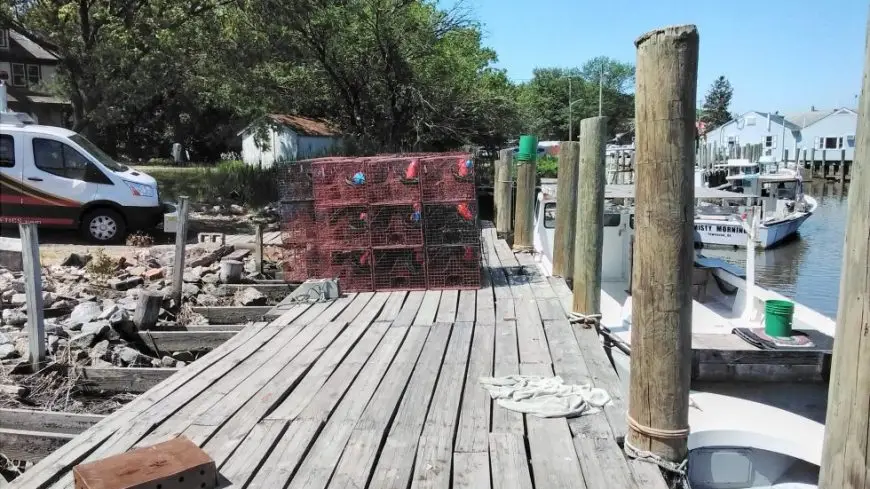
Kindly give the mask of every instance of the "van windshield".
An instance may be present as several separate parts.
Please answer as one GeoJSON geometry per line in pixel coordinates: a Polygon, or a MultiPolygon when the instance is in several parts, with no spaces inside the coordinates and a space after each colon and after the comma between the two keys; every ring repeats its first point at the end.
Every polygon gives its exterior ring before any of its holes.
{"type": "Polygon", "coordinates": [[[80,146],[107,168],[115,172],[125,172],[129,168],[116,162],[113,159],[94,144],[79,134],[75,134],[69,138],[80,146]]]}

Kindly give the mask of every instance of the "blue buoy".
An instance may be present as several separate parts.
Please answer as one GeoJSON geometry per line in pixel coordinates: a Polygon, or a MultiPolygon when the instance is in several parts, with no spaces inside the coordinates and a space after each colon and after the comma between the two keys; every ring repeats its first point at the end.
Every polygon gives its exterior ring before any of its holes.
{"type": "Polygon", "coordinates": [[[358,172],[353,176],[352,181],[355,185],[361,185],[365,184],[366,180],[366,178],[363,172],[358,172]]]}

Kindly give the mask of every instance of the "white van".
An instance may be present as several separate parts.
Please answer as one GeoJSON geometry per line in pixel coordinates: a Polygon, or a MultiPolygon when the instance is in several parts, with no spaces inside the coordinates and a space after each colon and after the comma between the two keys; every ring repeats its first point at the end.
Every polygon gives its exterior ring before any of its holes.
{"type": "Polygon", "coordinates": [[[38,125],[26,114],[4,112],[5,88],[0,83],[0,223],[36,222],[43,226],[79,229],[85,237],[95,242],[107,244],[123,240],[130,231],[162,227],[166,214],[174,214],[174,206],[160,203],[156,180],[148,175],[118,163],[81,135],[63,128],[38,125]]]}

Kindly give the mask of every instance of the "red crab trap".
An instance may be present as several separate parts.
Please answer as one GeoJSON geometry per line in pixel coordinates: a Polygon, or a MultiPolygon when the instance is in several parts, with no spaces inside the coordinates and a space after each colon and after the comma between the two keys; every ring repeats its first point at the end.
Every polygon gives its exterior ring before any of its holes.
{"type": "Polygon", "coordinates": [[[374,266],[374,288],[379,291],[392,290],[425,290],[427,286],[425,268],[425,255],[423,246],[406,248],[385,248],[373,250],[374,266]]]}
{"type": "Polygon", "coordinates": [[[411,203],[420,201],[421,162],[419,158],[384,158],[372,160],[368,162],[367,184],[370,203],[411,203]]]}
{"type": "Polygon", "coordinates": [[[476,199],[476,191],[475,177],[473,161],[469,155],[454,155],[452,156],[445,156],[421,158],[422,166],[422,198],[424,202],[433,202],[449,200],[476,199]]]}
{"type": "Polygon", "coordinates": [[[321,247],[327,249],[343,249],[348,248],[352,249],[370,246],[370,219],[367,205],[352,205],[350,206],[319,206],[315,208],[315,213],[318,241],[321,247]]]}
{"type": "Polygon", "coordinates": [[[313,189],[313,183],[312,166],[310,161],[299,161],[301,162],[287,164],[281,167],[278,178],[278,185],[281,198],[282,201],[300,201],[311,200],[314,198],[313,189]]]}
{"type": "Polygon", "coordinates": [[[368,184],[366,173],[366,162],[361,159],[332,159],[325,161],[319,161],[312,163],[312,170],[314,189],[314,197],[318,205],[323,204],[365,204],[368,200],[367,190],[368,184]]]}
{"type": "Polygon", "coordinates": [[[281,222],[280,220],[282,241],[286,245],[299,244],[303,244],[316,241],[317,237],[317,229],[314,205],[312,201],[301,201],[297,202],[281,202],[281,222]]]}
{"type": "Polygon", "coordinates": [[[320,268],[320,258],[316,247],[312,244],[294,244],[292,245],[285,245],[282,249],[283,281],[288,282],[303,282],[310,278],[315,278],[319,276],[320,268]]]}
{"type": "Polygon", "coordinates": [[[477,203],[473,200],[452,202],[430,203],[424,203],[424,216],[425,242],[427,246],[436,245],[445,245],[479,243],[479,232],[477,220],[477,203]]]}
{"type": "Polygon", "coordinates": [[[326,250],[321,252],[324,263],[323,278],[337,278],[341,290],[358,292],[374,290],[373,283],[373,257],[371,248],[357,249],[326,250]]]}
{"type": "Polygon", "coordinates": [[[480,288],[480,247],[479,243],[473,244],[446,246],[427,246],[426,253],[427,285],[429,289],[473,289],[480,288]]]}
{"type": "Polygon", "coordinates": [[[369,207],[371,236],[371,246],[376,247],[386,247],[419,246],[423,244],[422,205],[418,202],[410,204],[373,205],[369,207]]]}

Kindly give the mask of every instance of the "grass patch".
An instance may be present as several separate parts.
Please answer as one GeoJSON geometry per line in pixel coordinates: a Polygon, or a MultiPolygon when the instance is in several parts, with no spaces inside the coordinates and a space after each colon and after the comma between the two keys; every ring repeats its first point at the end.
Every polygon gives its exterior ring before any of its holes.
{"type": "Polygon", "coordinates": [[[159,192],[163,200],[174,201],[182,195],[188,196],[194,203],[212,203],[222,200],[249,206],[260,206],[279,200],[278,179],[280,172],[280,166],[264,169],[247,165],[239,161],[226,161],[214,166],[204,167],[146,167],[141,170],[157,179],[159,192]]]}

